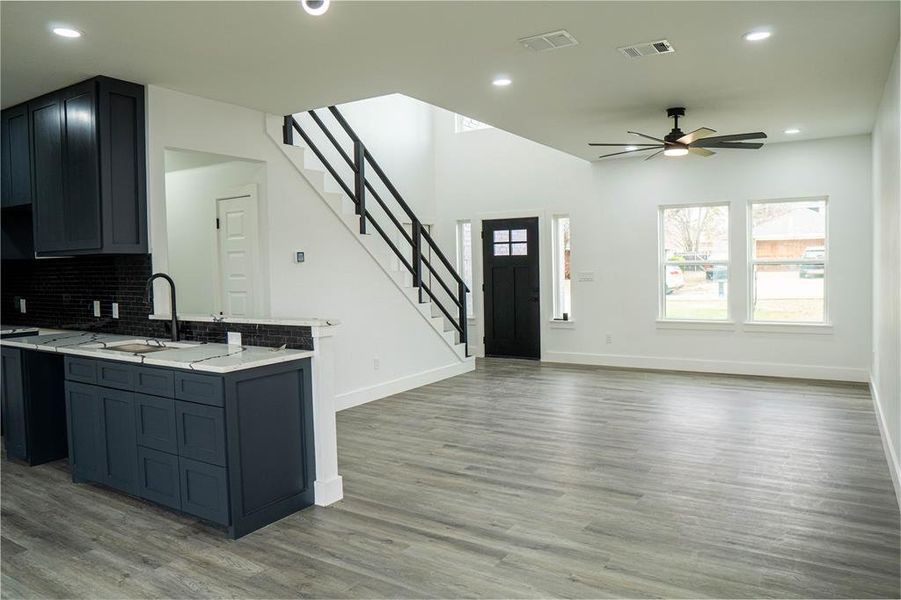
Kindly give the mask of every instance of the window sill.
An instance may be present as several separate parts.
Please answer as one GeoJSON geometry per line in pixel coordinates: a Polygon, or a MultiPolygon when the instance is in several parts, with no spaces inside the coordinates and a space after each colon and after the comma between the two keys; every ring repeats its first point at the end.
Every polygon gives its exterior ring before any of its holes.
{"type": "Polygon", "coordinates": [[[732,321],[708,320],[679,320],[657,319],[656,326],[659,329],[688,330],[699,331],[735,331],[736,322],[732,321]]]}
{"type": "Polygon", "coordinates": [[[798,333],[820,335],[829,335],[833,334],[833,327],[831,323],[791,323],[769,322],[744,322],[742,325],[742,331],[750,333],[798,333]]]}
{"type": "Polygon", "coordinates": [[[573,328],[575,325],[573,320],[550,319],[548,323],[550,327],[555,328],[559,328],[564,329],[573,328]]]}

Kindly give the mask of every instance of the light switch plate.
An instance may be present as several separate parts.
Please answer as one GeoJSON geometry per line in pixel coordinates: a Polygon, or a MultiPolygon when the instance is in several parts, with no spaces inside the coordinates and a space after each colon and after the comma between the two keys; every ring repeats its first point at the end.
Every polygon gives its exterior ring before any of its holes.
{"type": "Polygon", "coordinates": [[[112,305],[112,318],[114,319],[118,319],[119,317],[119,307],[117,302],[113,302],[112,305]]]}
{"type": "Polygon", "coordinates": [[[298,251],[300,250],[296,251],[295,252],[295,262],[298,263],[303,263],[305,260],[305,255],[304,251],[298,251]]]}
{"type": "Polygon", "coordinates": [[[233,345],[242,346],[242,334],[239,332],[227,332],[227,345],[233,345]]]}
{"type": "Polygon", "coordinates": [[[99,317],[101,316],[101,312],[100,301],[95,300],[94,302],[93,300],[93,313],[94,317],[99,317]]]}

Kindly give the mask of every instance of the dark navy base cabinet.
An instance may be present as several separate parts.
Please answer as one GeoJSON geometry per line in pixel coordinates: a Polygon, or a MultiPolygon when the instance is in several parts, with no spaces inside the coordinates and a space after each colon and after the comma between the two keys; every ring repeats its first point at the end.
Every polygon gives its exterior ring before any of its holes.
{"type": "Polygon", "coordinates": [[[62,367],[63,357],[57,354],[7,347],[0,350],[0,365],[2,369],[2,380],[0,384],[0,394],[4,419],[4,439],[8,458],[24,461],[32,466],[67,457],[66,418],[63,392],[64,384],[62,367]]]}
{"type": "Polygon", "coordinates": [[[229,528],[229,536],[237,538],[313,504],[314,457],[310,360],[306,359],[215,375],[79,357],[66,357],[65,364],[70,454],[73,482],[96,482],[229,528]]]}

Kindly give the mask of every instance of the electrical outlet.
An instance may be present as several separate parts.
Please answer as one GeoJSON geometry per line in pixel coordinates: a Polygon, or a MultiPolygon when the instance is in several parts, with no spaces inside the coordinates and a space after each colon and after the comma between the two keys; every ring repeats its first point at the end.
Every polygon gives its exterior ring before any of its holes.
{"type": "Polygon", "coordinates": [[[118,319],[119,317],[119,306],[117,302],[113,302],[112,305],[112,318],[114,319],[118,319]]]}
{"type": "Polygon", "coordinates": [[[239,332],[227,332],[227,345],[233,345],[242,346],[242,334],[239,332]]]}
{"type": "Polygon", "coordinates": [[[93,300],[93,316],[95,317],[99,317],[101,316],[101,312],[100,301],[95,300],[94,302],[93,300]]]}
{"type": "Polygon", "coordinates": [[[377,357],[373,359],[373,369],[377,371],[378,370],[380,369],[380,359],[377,357]]]}
{"type": "Polygon", "coordinates": [[[613,338],[612,334],[608,333],[607,333],[605,337],[606,343],[608,345],[613,343],[613,338]]]}
{"type": "Polygon", "coordinates": [[[19,312],[22,313],[26,313],[26,301],[24,298],[20,298],[18,302],[19,302],[19,312]]]}

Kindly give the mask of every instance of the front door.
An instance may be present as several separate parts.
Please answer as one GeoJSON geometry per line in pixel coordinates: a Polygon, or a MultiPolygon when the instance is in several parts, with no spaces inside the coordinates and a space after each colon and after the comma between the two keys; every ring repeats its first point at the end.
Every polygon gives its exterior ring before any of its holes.
{"type": "Polygon", "coordinates": [[[485,356],[501,356],[540,359],[540,327],[538,218],[483,220],[483,263],[485,331],[485,356]]]}

